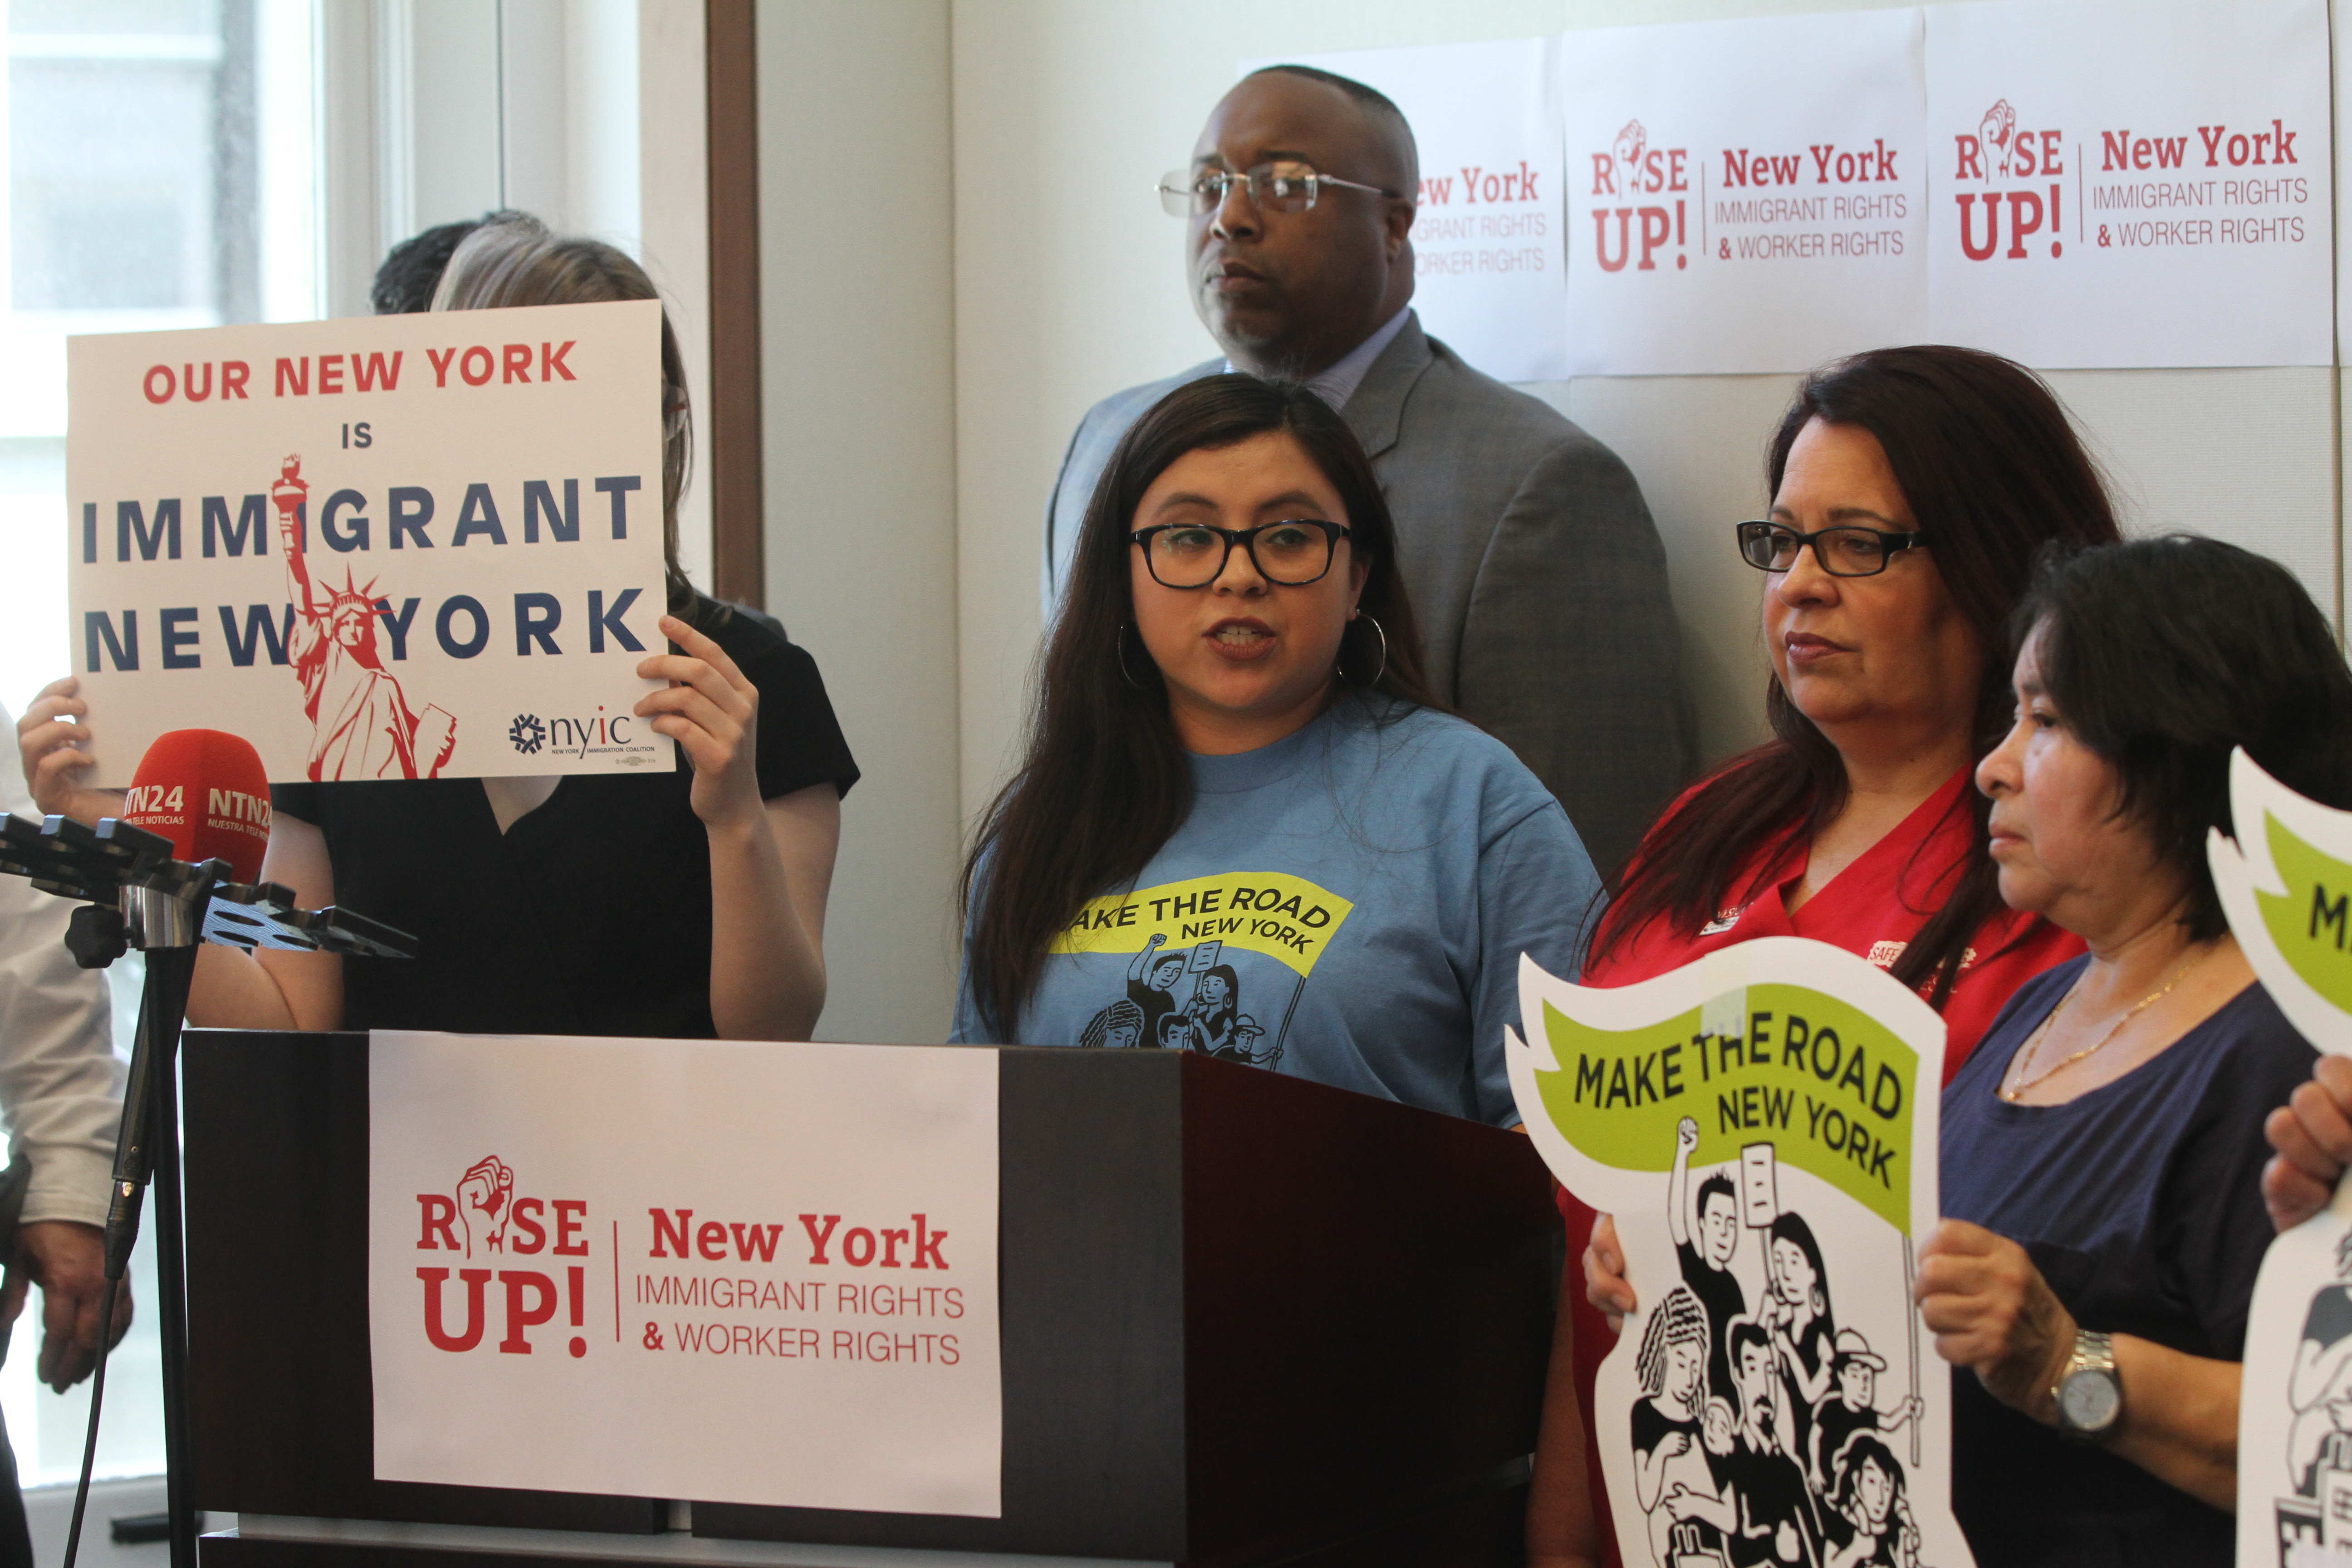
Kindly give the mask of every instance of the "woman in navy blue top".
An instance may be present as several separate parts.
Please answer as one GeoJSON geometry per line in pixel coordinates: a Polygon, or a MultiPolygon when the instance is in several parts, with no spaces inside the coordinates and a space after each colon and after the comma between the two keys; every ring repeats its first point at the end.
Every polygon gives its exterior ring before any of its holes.
{"type": "Polygon", "coordinates": [[[2049,565],[2019,611],[2013,731],[1979,769],[2003,900],[2079,934],[2091,952],[2021,986],[1942,1099],[1942,1224],[1921,1252],[1918,1296],[1941,1354],[1954,1364],[1954,1508],[1981,1563],[2226,1564],[2232,1559],[2239,1364],[2253,1283],[2270,1233],[2260,1188],[2264,1119],[2309,1073],[2314,1055],[2262,988],[2227,929],[2205,861],[2209,828],[2229,830],[2227,759],[2239,744],[2291,787],[2330,805],[2352,805],[2352,681],[2325,619],[2284,567],[2211,540],[2167,539],[2102,547],[2049,565]]]}

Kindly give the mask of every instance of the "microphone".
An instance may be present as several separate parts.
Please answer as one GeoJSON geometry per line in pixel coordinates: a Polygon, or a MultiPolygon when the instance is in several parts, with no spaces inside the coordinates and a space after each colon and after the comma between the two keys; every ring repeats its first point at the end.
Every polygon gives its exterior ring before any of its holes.
{"type": "MultiPolygon", "coordinates": [[[[38,889],[77,901],[66,943],[82,968],[103,968],[135,945],[146,959],[135,1041],[128,1072],[104,1237],[104,1318],[110,1320],[139,1229],[144,1193],[152,1179],[158,1194],[157,1262],[160,1280],[167,1485],[173,1563],[194,1562],[194,1512],[186,1479],[188,1456],[185,1289],[173,1067],[201,944],[394,958],[414,957],[418,944],[411,935],[338,907],[301,910],[291,889],[259,881],[272,820],[267,773],[255,749],[239,736],[193,728],[158,736],[140,763],[120,816],[91,825],[54,814],[39,825],[0,812],[0,874],[25,876],[38,889]]],[[[104,1393],[109,1338],[101,1334],[80,1481],[68,1530],[68,1563],[78,1547],[104,1393]]]]}
{"type": "Polygon", "coordinates": [[[255,748],[242,738],[215,730],[189,729],[159,735],[143,756],[126,795],[121,820],[172,840],[173,859],[194,863],[218,858],[228,864],[227,882],[257,882],[269,834],[270,799],[265,770],[255,748]]]}

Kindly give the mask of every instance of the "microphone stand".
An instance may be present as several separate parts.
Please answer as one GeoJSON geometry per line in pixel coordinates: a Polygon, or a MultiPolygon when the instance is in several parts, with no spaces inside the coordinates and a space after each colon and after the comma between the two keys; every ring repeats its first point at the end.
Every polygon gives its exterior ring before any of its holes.
{"type": "Polygon", "coordinates": [[[111,1310],[137,1239],[144,1190],[152,1183],[156,1194],[158,1289],[171,1568],[198,1568],[188,1389],[187,1298],[175,1068],[198,947],[205,942],[391,957],[414,957],[415,938],[344,910],[301,910],[282,885],[232,883],[226,861],[184,862],[171,858],[172,841],[110,817],[93,827],[54,815],[37,827],[21,817],[0,813],[0,871],[28,876],[40,889],[84,901],[70,921],[66,943],[81,968],[102,968],[133,946],[145,954],[146,968],[105,1226],[106,1322],[102,1323],[84,1467],[68,1538],[68,1564],[78,1544],[97,1436],[105,1362],[112,1334],[111,1310]]]}
{"type": "Polygon", "coordinates": [[[228,868],[217,859],[192,866],[174,861],[142,883],[121,889],[127,941],[143,951],[146,962],[141,1007],[127,1081],[105,1239],[105,1274],[111,1289],[125,1277],[139,1229],[142,1190],[152,1180],[157,1194],[157,1262],[167,1498],[172,1568],[196,1568],[196,1526],[190,1485],[193,1453],[188,1426],[185,1275],[175,1078],[177,1048],[203,931],[200,917],[228,868]]]}

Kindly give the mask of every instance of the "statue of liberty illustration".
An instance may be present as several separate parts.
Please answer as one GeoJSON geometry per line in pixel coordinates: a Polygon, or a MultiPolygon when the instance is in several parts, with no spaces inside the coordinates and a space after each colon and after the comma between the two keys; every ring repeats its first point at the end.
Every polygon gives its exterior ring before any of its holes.
{"type": "Polygon", "coordinates": [[[456,719],[440,708],[428,705],[422,717],[409,710],[399,680],[384,668],[376,637],[374,583],[356,586],[348,569],[342,589],[320,583],[315,598],[304,546],[307,483],[300,476],[300,457],[289,455],[271,492],[289,571],[291,601],[297,612],[289,653],[314,727],[307,773],[312,781],[436,777],[454,751],[456,719]]]}

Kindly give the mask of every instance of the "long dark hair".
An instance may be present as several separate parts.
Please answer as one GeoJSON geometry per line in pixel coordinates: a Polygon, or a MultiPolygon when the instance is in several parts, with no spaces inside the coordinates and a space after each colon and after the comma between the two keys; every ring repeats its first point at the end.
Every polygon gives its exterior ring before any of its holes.
{"type": "Polygon", "coordinates": [[[1442,707],[1428,689],[1418,627],[1397,566],[1393,523],[1369,461],[1347,424],[1313,392],[1240,374],[1222,374],[1181,385],[1141,416],[1119,441],[1089,501],[1077,541],[1066,597],[1044,654],[1022,764],[985,814],[961,879],[971,991],[982,1020],[1000,1037],[1009,1034],[1039,979],[1050,943],[1087,900],[1133,879],[1182,823],[1192,805],[1190,769],[1169,717],[1166,687],[1132,629],[1129,530],[1145,491],[1176,460],[1192,451],[1227,447],[1265,434],[1287,433],[1339,495],[1355,559],[1370,566],[1359,604],[1363,618],[1349,623],[1339,662],[1345,678],[1391,698],[1391,717],[1417,707],[1442,707]]]}
{"type": "Polygon", "coordinates": [[[2328,806],[2352,809],[2352,676],[2326,618],[2296,579],[2280,563],[2217,540],[2174,535],[2052,557],[2016,611],[2011,645],[2012,656],[2037,634],[2039,671],[2066,730],[2116,769],[2120,788],[2118,813],[2145,826],[2160,853],[2186,877],[2190,897],[2182,920],[2195,942],[2217,938],[2228,923],[2211,878],[2206,843],[2212,827],[2238,836],[2230,807],[2229,756],[2238,746],[2286,787],[2328,806]]]}
{"type": "MultiPolygon", "coordinates": [[[[1795,439],[1812,419],[1868,431],[1880,444],[1953,602],[1978,633],[1985,651],[1973,727],[1976,755],[1989,752],[2007,728],[2011,703],[2003,653],[2009,619],[2045,545],[2109,543],[2119,535],[2102,477],[2051,390],[2028,369],[1991,353],[1945,345],[1917,345],[1865,352],[1809,375],[1774,434],[1767,464],[1770,493],[1778,495],[1795,439]]],[[[1730,761],[1654,826],[1632,861],[1612,879],[1615,897],[1595,946],[1601,952],[1662,919],[1691,930],[1754,895],[1773,867],[1757,868],[1758,884],[1734,889],[1731,880],[1760,846],[1784,833],[1810,839],[1835,819],[1846,801],[1847,779],[1836,747],[1798,710],[1776,678],[1769,679],[1765,709],[1774,739],[1730,761]]],[[[1938,882],[1943,900],[1892,968],[1895,978],[1915,988],[1932,979],[1931,1004],[1947,1001],[1973,932],[2001,908],[1985,829],[1988,803],[1969,789],[1956,808],[1972,814],[1974,847],[1958,879],[1938,882]]]]}

